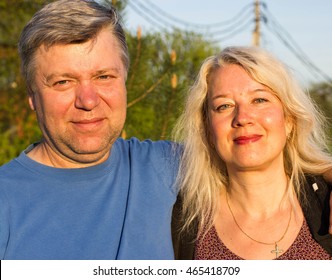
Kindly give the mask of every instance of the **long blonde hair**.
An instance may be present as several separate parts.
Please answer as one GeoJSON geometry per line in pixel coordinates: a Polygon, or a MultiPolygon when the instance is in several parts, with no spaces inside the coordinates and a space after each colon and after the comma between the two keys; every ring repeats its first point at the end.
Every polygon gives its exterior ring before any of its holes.
{"type": "Polygon", "coordinates": [[[256,81],[270,88],[279,98],[282,102],[286,118],[290,118],[293,122],[293,128],[284,150],[285,170],[290,179],[288,194],[292,196],[294,191],[299,198],[302,194],[301,187],[305,173],[321,174],[332,167],[332,158],[328,151],[324,127],[326,121],[310,97],[304,92],[284,65],[277,59],[262,49],[255,47],[228,47],[218,54],[207,58],[202,65],[194,84],[190,89],[185,104],[185,108],[174,129],[174,140],[183,144],[184,149],[178,177],[178,182],[183,201],[184,229],[188,229],[194,221],[198,221],[200,231],[210,228],[213,223],[213,219],[217,210],[221,190],[226,188],[228,180],[225,164],[217,154],[209,139],[209,127],[207,109],[208,77],[215,70],[227,64],[238,64],[256,81]]]}

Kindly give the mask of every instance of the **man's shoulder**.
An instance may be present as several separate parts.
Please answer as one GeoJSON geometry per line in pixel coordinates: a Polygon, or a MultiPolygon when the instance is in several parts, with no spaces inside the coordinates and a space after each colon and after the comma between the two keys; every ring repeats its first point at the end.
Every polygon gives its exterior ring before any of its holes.
{"type": "Polygon", "coordinates": [[[17,160],[17,158],[15,158],[6,163],[1,166],[0,167],[0,180],[5,174],[6,176],[10,175],[17,176],[17,171],[20,167],[20,165],[17,160]]]}
{"type": "Polygon", "coordinates": [[[21,151],[21,153],[16,157],[7,162],[0,166],[0,176],[1,178],[1,174],[10,174],[14,173],[17,177],[17,172],[22,168],[29,162],[28,158],[26,154],[34,148],[37,144],[38,143],[34,143],[34,144],[29,145],[25,150],[21,151]]]}
{"type": "Polygon", "coordinates": [[[180,160],[180,156],[179,145],[173,142],[165,140],[151,141],[153,140],[144,140],[142,141],[136,138],[132,138],[127,140],[122,139],[118,139],[115,146],[116,148],[116,152],[111,154],[119,160],[122,158],[130,164],[133,172],[145,178],[157,178],[156,183],[158,179],[160,184],[163,181],[164,185],[171,186],[172,189],[175,188],[174,182],[177,174],[180,160]],[[127,149],[123,151],[123,145],[127,149]]]}
{"type": "Polygon", "coordinates": [[[141,140],[137,138],[133,137],[129,139],[118,138],[115,143],[115,148],[120,149],[124,149],[133,152],[138,151],[136,152],[141,152],[145,153],[150,152],[154,153],[155,152],[160,152],[168,154],[169,153],[175,153],[179,151],[180,150],[180,146],[176,143],[168,140],[153,140],[149,139],[141,140]]]}
{"type": "Polygon", "coordinates": [[[133,137],[126,139],[122,138],[118,138],[115,143],[120,143],[124,145],[150,145],[154,146],[155,145],[176,145],[175,143],[169,140],[155,140],[147,139],[141,140],[135,137],[133,137]]]}

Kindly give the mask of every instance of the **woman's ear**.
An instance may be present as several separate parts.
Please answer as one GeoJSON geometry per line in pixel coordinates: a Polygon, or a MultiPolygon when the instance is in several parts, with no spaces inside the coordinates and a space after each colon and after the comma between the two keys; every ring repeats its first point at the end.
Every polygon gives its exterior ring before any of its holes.
{"type": "Polygon", "coordinates": [[[208,143],[212,149],[213,150],[217,149],[216,148],[215,136],[214,132],[211,127],[210,121],[209,120],[209,116],[205,124],[206,128],[206,135],[208,143]]]}
{"type": "Polygon", "coordinates": [[[294,119],[291,117],[287,117],[286,122],[285,128],[286,134],[287,139],[290,139],[294,126],[294,119]]]}
{"type": "Polygon", "coordinates": [[[210,117],[208,109],[208,99],[206,99],[204,105],[203,104],[204,111],[203,115],[204,123],[205,133],[208,143],[212,149],[215,149],[214,133],[213,133],[210,122],[210,117]]]}

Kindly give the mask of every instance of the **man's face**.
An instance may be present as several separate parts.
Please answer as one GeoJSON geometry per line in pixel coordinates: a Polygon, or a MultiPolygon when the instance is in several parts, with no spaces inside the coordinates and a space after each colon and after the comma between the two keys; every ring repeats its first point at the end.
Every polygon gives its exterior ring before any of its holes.
{"type": "Polygon", "coordinates": [[[112,145],[119,135],[123,127],[126,116],[126,90],[125,83],[126,71],[121,59],[121,53],[116,40],[109,30],[105,29],[101,31],[95,40],[80,44],[57,45],[47,48],[42,45],[36,53],[35,62],[36,67],[35,86],[35,91],[29,98],[30,107],[36,111],[39,124],[44,137],[43,148],[60,166],[91,165],[104,161],[108,156],[112,145]]]}

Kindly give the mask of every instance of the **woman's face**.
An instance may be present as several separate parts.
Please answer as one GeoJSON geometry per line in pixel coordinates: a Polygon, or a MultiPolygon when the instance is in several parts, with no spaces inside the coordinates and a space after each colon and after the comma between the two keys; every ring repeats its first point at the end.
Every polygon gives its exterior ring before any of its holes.
{"type": "Polygon", "coordinates": [[[242,67],[230,64],[215,70],[209,78],[209,87],[208,100],[210,132],[211,140],[215,147],[218,154],[226,164],[228,172],[235,171],[242,171],[259,170],[263,168],[272,168],[283,167],[283,151],[287,137],[293,127],[285,118],[282,104],[273,92],[265,86],[253,80],[242,67]]]}

